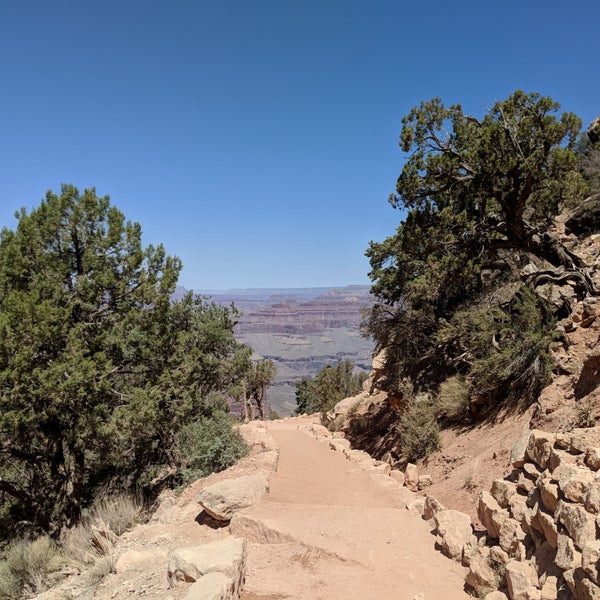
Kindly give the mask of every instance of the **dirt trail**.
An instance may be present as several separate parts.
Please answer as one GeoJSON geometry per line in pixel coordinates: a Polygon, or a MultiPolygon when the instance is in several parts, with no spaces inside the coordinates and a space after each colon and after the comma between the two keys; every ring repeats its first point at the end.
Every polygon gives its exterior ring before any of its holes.
{"type": "Polygon", "coordinates": [[[244,535],[249,541],[248,571],[242,599],[247,600],[275,600],[289,598],[300,600],[405,600],[464,599],[469,597],[463,590],[463,568],[434,550],[434,539],[425,523],[416,512],[405,510],[406,503],[415,500],[413,496],[388,476],[362,470],[339,453],[329,449],[327,441],[313,439],[298,429],[309,420],[293,419],[268,423],[268,430],[280,447],[279,466],[270,481],[271,490],[261,503],[243,511],[232,525],[236,535],[244,535]]]}

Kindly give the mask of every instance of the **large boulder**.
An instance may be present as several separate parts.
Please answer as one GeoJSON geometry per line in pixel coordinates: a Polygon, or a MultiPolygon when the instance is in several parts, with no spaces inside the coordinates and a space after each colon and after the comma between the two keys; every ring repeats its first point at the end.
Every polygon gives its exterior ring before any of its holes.
{"type": "Polygon", "coordinates": [[[230,479],[226,479],[204,488],[197,497],[197,501],[210,516],[220,521],[229,521],[236,512],[258,502],[269,489],[268,481],[263,474],[257,474],[230,479]]]}
{"type": "Polygon", "coordinates": [[[443,553],[457,561],[461,561],[465,547],[474,547],[478,543],[473,533],[471,518],[466,514],[458,511],[447,509],[438,512],[433,516],[436,530],[438,536],[437,541],[443,553]]]}

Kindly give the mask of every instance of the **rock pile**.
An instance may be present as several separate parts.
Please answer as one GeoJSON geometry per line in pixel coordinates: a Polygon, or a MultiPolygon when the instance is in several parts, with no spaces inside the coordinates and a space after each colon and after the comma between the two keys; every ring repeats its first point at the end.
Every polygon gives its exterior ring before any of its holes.
{"type": "Polygon", "coordinates": [[[450,511],[438,510],[433,514],[441,547],[446,553],[470,568],[466,580],[480,596],[492,600],[510,599],[515,600],[591,600],[600,599],[600,541],[597,534],[600,521],[600,428],[576,429],[568,434],[555,434],[534,430],[521,437],[512,447],[511,462],[514,470],[503,480],[494,480],[490,492],[481,492],[476,512],[487,533],[477,543],[464,529],[463,538],[445,534],[448,527],[443,524],[442,516],[450,511]],[[451,545],[446,541],[446,537],[455,542],[451,545]]]}

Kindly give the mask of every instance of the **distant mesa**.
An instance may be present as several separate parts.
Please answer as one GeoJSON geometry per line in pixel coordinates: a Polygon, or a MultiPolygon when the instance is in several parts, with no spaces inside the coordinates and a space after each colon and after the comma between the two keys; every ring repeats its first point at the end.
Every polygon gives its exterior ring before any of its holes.
{"type": "MultiPolygon", "coordinates": [[[[276,364],[278,373],[274,384],[268,393],[270,406],[282,416],[292,413],[295,408],[295,382],[304,377],[314,377],[324,366],[336,364],[338,360],[349,358],[354,365],[367,371],[370,367],[373,344],[372,340],[363,338],[359,332],[363,309],[372,303],[369,285],[349,285],[344,287],[291,288],[265,288],[218,290],[194,290],[194,292],[223,305],[234,303],[241,313],[236,330],[236,337],[253,348],[257,356],[273,360],[276,364]]],[[[185,288],[178,287],[173,299],[181,298],[186,292],[185,288]]]]}

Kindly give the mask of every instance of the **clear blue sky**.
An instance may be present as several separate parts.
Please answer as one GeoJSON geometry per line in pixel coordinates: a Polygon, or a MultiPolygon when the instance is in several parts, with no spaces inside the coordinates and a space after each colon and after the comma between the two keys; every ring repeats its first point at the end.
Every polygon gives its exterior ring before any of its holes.
{"type": "Polygon", "coordinates": [[[363,254],[370,239],[380,241],[394,232],[401,216],[386,203],[404,160],[398,145],[401,118],[418,102],[439,96],[447,103],[462,102],[466,112],[477,115],[518,88],[551,96],[588,123],[600,113],[598,31],[600,4],[597,0],[412,1],[390,0],[104,0],[100,1],[22,0],[0,2],[0,226],[15,227],[14,210],[35,207],[48,189],[58,191],[62,181],[107,194],[128,218],[141,222],[146,243],[160,243],[185,262],[180,283],[188,288],[299,287],[368,283],[368,263],[363,254]]]}

